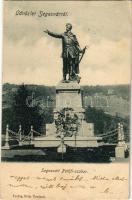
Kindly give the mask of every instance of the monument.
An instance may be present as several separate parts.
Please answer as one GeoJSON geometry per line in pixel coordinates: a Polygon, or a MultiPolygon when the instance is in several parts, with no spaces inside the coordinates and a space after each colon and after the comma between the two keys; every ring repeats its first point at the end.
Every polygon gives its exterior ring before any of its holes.
{"type": "Polygon", "coordinates": [[[66,148],[69,147],[83,148],[94,147],[96,148],[102,145],[102,138],[94,136],[94,123],[87,123],[85,120],[85,111],[82,105],[82,95],[80,85],[79,83],[81,78],[79,75],[79,65],[82,58],[85,52],[86,48],[81,49],[76,37],[71,31],[72,26],[69,22],[66,26],[66,30],[63,34],[59,34],[46,30],[44,32],[53,37],[57,38],[62,39],[62,47],[63,69],[63,78],[56,87],[56,105],[54,111],[54,122],[51,124],[46,124],[46,136],[40,138],[36,137],[32,143],[37,147],[53,147],[57,148],[57,152],[62,153],[66,152],[66,148]]]}

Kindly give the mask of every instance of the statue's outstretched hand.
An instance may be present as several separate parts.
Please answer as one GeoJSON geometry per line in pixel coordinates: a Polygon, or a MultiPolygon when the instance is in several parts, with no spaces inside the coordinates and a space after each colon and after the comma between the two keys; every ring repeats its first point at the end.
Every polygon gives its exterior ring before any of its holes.
{"type": "Polygon", "coordinates": [[[47,29],[43,31],[48,34],[49,32],[49,30],[47,29]]]}

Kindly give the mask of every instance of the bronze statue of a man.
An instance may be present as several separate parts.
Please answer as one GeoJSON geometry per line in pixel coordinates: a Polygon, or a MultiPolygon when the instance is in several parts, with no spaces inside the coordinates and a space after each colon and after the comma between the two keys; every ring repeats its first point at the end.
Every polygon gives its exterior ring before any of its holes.
{"type": "Polygon", "coordinates": [[[57,38],[62,39],[62,49],[63,67],[63,81],[66,81],[66,75],[69,74],[69,80],[78,80],[76,79],[80,77],[76,74],[79,74],[79,55],[84,53],[85,49],[81,49],[79,44],[75,35],[71,32],[72,26],[70,23],[67,23],[66,26],[66,31],[64,33],[60,34],[54,33],[48,30],[45,30],[44,32],[53,37],[57,38]]]}

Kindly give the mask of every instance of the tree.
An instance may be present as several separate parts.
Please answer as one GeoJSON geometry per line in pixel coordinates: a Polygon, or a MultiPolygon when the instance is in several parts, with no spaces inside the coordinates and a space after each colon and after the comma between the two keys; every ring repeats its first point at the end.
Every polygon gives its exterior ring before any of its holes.
{"type": "Polygon", "coordinates": [[[12,119],[13,117],[13,122],[12,126],[14,130],[18,130],[18,126],[21,124],[23,129],[25,132],[25,134],[28,134],[30,130],[30,126],[33,125],[35,130],[40,131],[42,123],[42,121],[43,121],[40,113],[40,109],[38,105],[33,105],[32,107],[29,103],[29,101],[27,102],[28,97],[31,95],[31,91],[29,91],[26,85],[22,84],[18,89],[14,97],[13,105],[12,106],[13,114],[12,119]]]}

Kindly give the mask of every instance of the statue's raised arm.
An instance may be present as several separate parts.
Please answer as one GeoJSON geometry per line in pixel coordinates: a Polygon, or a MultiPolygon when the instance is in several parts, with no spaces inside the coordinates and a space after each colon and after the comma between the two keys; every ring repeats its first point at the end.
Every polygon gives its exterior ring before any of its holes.
{"type": "Polygon", "coordinates": [[[49,31],[47,28],[44,32],[53,37],[58,38],[62,38],[62,34],[55,33],[50,31],[49,31]]]}

